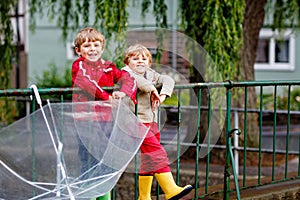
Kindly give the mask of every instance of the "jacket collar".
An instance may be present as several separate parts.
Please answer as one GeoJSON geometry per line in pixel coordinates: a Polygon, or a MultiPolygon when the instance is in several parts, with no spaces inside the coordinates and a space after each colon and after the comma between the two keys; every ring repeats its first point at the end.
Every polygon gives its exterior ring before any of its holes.
{"type": "Polygon", "coordinates": [[[101,58],[97,61],[94,62],[90,61],[89,60],[82,57],[80,57],[76,60],[79,62],[82,61],[84,65],[87,65],[92,67],[93,68],[102,67],[104,64],[104,60],[101,58]]]}

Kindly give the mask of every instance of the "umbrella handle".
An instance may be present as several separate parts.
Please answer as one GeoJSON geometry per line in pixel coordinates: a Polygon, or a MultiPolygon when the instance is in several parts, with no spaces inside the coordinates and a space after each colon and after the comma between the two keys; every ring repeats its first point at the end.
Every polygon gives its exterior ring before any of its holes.
{"type": "MultiPolygon", "coordinates": [[[[38,90],[36,85],[34,84],[29,87],[32,89],[33,89],[34,94],[36,98],[37,103],[40,105],[42,105],[42,103],[38,90]]],[[[30,95],[30,99],[32,100],[32,95],[30,95]]]]}

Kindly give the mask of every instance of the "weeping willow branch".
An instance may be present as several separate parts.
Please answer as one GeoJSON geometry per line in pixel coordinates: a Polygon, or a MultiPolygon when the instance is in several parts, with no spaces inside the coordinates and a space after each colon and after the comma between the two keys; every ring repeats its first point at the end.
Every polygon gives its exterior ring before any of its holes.
{"type": "Polygon", "coordinates": [[[264,26],[272,28],[274,30],[276,29],[280,31],[287,28],[296,29],[294,28],[300,27],[300,23],[299,6],[300,1],[296,0],[291,0],[287,1],[283,0],[278,0],[274,1],[268,0],[265,7],[267,13],[266,18],[268,23],[264,25],[264,26]]]}
{"type": "MultiPolygon", "coordinates": [[[[13,59],[16,53],[16,44],[13,43],[13,37],[14,33],[11,21],[11,18],[14,13],[11,12],[15,10],[16,5],[16,1],[1,1],[0,4],[0,48],[1,52],[0,53],[0,89],[6,89],[10,87],[10,80],[13,62],[13,59]]],[[[9,100],[5,98],[0,98],[0,108],[1,112],[0,117],[0,126],[3,122],[4,125],[12,121],[16,111],[15,106],[15,102],[9,100]]]]}
{"type": "Polygon", "coordinates": [[[12,67],[12,55],[14,55],[16,50],[15,44],[13,44],[13,35],[14,35],[12,26],[11,21],[12,14],[11,10],[15,10],[16,2],[14,1],[5,2],[7,1],[1,1],[0,6],[0,11],[1,9],[0,16],[0,42],[1,40],[0,47],[1,51],[0,56],[0,63],[1,67],[0,76],[0,87],[1,89],[5,89],[9,87],[10,82],[9,77],[10,79],[10,74],[12,67]]]}
{"type": "MultiPolygon", "coordinates": [[[[161,28],[166,28],[168,27],[167,22],[167,5],[166,5],[164,0],[154,0],[153,3],[153,12],[152,12],[155,17],[156,25],[156,27],[161,28]]],[[[157,48],[156,63],[160,63],[160,61],[162,54],[163,44],[165,35],[165,31],[162,29],[156,29],[156,31],[155,33],[157,37],[157,48]]],[[[149,0],[143,0],[142,3],[142,11],[141,13],[142,17],[145,17],[145,14],[150,11],[151,1],[149,0]]]]}
{"type": "Polygon", "coordinates": [[[217,67],[217,71],[211,68],[206,68],[205,74],[207,80],[216,81],[220,81],[218,74],[222,74],[222,80],[231,79],[235,79],[238,73],[238,68],[237,64],[239,60],[239,52],[242,46],[242,25],[245,6],[245,1],[240,1],[238,2],[233,0],[229,1],[208,0],[206,1],[181,1],[181,11],[182,27],[188,35],[202,45],[217,67]],[[187,8],[193,9],[191,11],[187,8]]]}
{"type": "Polygon", "coordinates": [[[30,0],[30,22],[33,32],[36,22],[36,15],[43,16],[47,15],[48,19],[51,21],[56,21],[57,26],[62,30],[62,39],[65,40],[74,36],[74,32],[75,32],[84,27],[89,27],[91,26],[97,29],[103,34],[104,34],[108,42],[111,38],[118,45],[115,53],[112,58],[116,63],[120,63],[120,49],[124,50],[124,42],[126,38],[126,34],[128,23],[128,13],[126,9],[128,6],[127,0],[120,1],[118,0],[104,0],[100,1],[96,0],[92,1],[88,0],[63,0],[59,1],[55,0],[30,0]]]}

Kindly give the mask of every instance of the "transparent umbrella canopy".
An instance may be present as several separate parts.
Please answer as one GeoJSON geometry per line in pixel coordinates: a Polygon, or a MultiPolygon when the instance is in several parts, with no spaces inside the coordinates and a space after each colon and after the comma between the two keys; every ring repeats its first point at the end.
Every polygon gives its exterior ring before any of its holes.
{"type": "MultiPolygon", "coordinates": [[[[37,98],[40,108],[28,116],[19,120],[7,127],[0,130],[0,198],[7,199],[88,199],[106,194],[113,188],[137,152],[148,130],[137,118],[121,100],[107,101],[95,101],[80,103],[48,103],[44,106],[41,105],[41,100],[37,98]]],[[[38,89],[33,87],[36,94],[38,89]]]]}

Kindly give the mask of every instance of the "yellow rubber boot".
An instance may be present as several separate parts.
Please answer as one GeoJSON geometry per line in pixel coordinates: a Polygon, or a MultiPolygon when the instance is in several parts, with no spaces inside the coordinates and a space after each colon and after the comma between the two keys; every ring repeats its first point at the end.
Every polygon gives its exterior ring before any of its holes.
{"type": "Polygon", "coordinates": [[[167,172],[165,173],[159,173],[155,174],[155,178],[165,194],[165,198],[168,200],[177,200],[186,195],[194,188],[190,185],[186,185],[185,187],[181,187],[177,186],[175,182],[171,173],[172,172],[167,172]]]}
{"type": "Polygon", "coordinates": [[[138,178],[139,195],[138,200],[151,200],[151,190],[153,178],[153,176],[147,176],[149,175],[141,176],[141,174],[138,178]]]}

